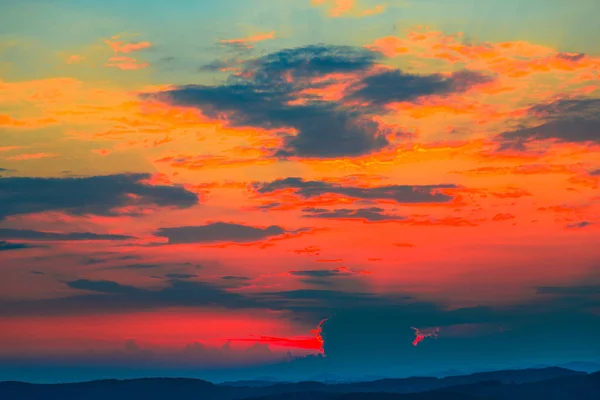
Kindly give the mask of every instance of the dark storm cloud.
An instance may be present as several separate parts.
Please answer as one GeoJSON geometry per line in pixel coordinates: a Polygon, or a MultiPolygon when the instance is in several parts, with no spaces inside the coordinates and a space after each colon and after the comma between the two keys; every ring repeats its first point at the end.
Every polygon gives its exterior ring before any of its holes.
{"type": "Polygon", "coordinates": [[[452,200],[452,196],[438,192],[442,189],[456,188],[458,186],[451,184],[429,185],[394,185],[371,187],[367,188],[352,186],[345,186],[323,181],[306,181],[301,178],[293,177],[284,179],[277,180],[267,183],[254,183],[253,186],[258,193],[270,193],[284,189],[294,189],[297,194],[305,198],[316,197],[325,194],[338,194],[350,197],[368,200],[381,199],[388,199],[393,200],[399,203],[416,203],[447,202],[452,200]]]}
{"type": "Polygon", "coordinates": [[[358,98],[366,100],[375,105],[383,105],[391,102],[408,101],[414,100],[420,97],[435,94],[445,94],[453,92],[460,92],[468,89],[473,85],[490,81],[488,77],[472,71],[463,71],[457,72],[449,76],[445,76],[436,74],[428,75],[420,75],[408,74],[398,70],[391,70],[367,77],[359,84],[360,88],[352,93],[352,97],[358,98]]]}
{"type": "Polygon", "coordinates": [[[300,282],[301,282],[308,285],[319,286],[325,286],[329,287],[334,286],[334,282],[330,280],[324,279],[312,279],[308,278],[306,279],[301,279],[300,282]]]}
{"type": "Polygon", "coordinates": [[[86,290],[95,292],[104,293],[112,293],[125,294],[138,293],[139,289],[133,286],[126,285],[122,285],[116,282],[104,280],[96,280],[96,281],[84,279],[74,281],[66,282],[67,286],[74,289],[86,290]]]}
{"type": "Polygon", "coordinates": [[[376,52],[360,47],[318,44],[277,51],[248,62],[249,69],[258,71],[260,75],[257,79],[261,81],[270,79],[274,76],[283,77],[288,71],[297,76],[315,76],[337,72],[351,72],[366,69],[372,66],[381,55],[376,52]]]}
{"type": "MultiPolygon", "coordinates": [[[[221,86],[187,85],[165,93],[168,99],[176,104],[200,107],[208,116],[215,117],[227,112],[229,122],[234,125],[273,128],[294,127],[299,135],[286,137],[284,147],[274,152],[279,156],[330,157],[365,154],[385,147],[388,143],[377,124],[358,112],[342,109],[335,104],[317,101],[304,105],[289,105],[288,102],[294,99],[293,93],[309,86],[308,78],[333,72],[347,72],[365,69],[373,65],[379,54],[366,49],[347,46],[336,46],[316,45],[278,51],[246,62],[241,76],[231,76],[226,84],[221,86]],[[292,74],[292,81],[286,78],[292,74]]],[[[225,64],[218,62],[204,67],[210,69],[221,69],[225,64]]]]}
{"type": "Polygon", "coordinates": [[[331,210],[316,208],[306,208],[301,210],[307,214],[302,215],[309,218],[334,219],[356,219],[365,220],[370,222],[399,221],[406,219],[404,216],[385,214],[384,209],[377,207],[369,207],[371,208],[349,209],[335,209],[331,210]]]}
{"type": "MultiPolygon", "coordinates": [[[[359,109],[347,107],[341,103],[324,101],[314,98],[302,104],[292,104],[297,93],[303,89],[324,87],[330,83],[325,80],[316,83],[313,78],[332,73],[365,72],[373,66],[380,57],[379,53],[361,47],[343,46],[333,46],[320,44],[277,51],[262,57],[233,64],[242,68],[241,73],[231,75],[223,85],[185,85],[158,95],[150,94],[146,96],[158,97],[178,105],[199,107],[207,116],[215,118],[225,115],[229,123],[236,126],[250,126],[273,129],[294,128],[298,135],[284,136],[283,148],[273,149],[273,155],[281,157],[299,156],[304,157],[324,157],[357,156],[374,152],[389,145],[386,135],[393,132],[382,128],[372,120],[370,111],[363,107],[359,109]]],[[[350,95],[348,99],[364,98],[379,105],[389,101],[406,100],[436,93],[446,93],[463,90],[473,84],[483,81],[484,77],[468,71],[456,73],[450,77],[409,75],[398,71],[391,71],[365,78],[363,82],[357,85],[355,93],[350,95]]],[[[232,61],[217,61],[200,68],[204,70],[221,70],[232,66],[232,61]]]]}
{"type": "Polygon", "coordinates": [[[134,270],[157,269],[167,265],[169,264],[164,264],[144,263],[134,263],[136,264],[131,264],[115,266],[111,267],[103,268],[106,270],[125,270],[129,269],[134,270]]]}
{"type": "Polygon", "coordinates": [[[88,232],[78,232],[58,233],[20,229],[0,229],[0,238],[21,239],[37,240],[60,241],[98,240],[121,240],[134,239],[133,236],[110,234],[99,234],[88,232]]]}
{"type": "Polygon", "coordinates": [[[0,241],[0,252],[4,251],[15,250],[32,248],[41,247],[39,246],[33,245],[26,243],[18,243],[14,242],[0,241]]]}
{"type": "MultiPolygon", "coordinates": [[[[122,255],[124,256],[119,256],[111,258],[101,258],[97,256],[95,257],[91,257],[85,258],[82,262],[82,264],[86,265],[90,265],[101,264],[113,261],[117,261],[136,260],[140,259],[141,257],[137,255],[122,255]]],[[[108,255],[112,254],[113,253],[108,253],[108,255]]]]}
{"type": "Polygon", "coordinates": [[[297,270],[288,272],[292,275],[317,278],[331,277],[343,275],[348,275],[346,271],[331,269],[333,270],[297,270]]]}
{"type": "Polygon", "coordinates": [[[554,102],[533,106],[530,110],[532,114],[544,119],[544,122],[533,127],[526,127],[503,133],[498,138],[504,148],[513,148],[522,149],[528,142],[538,140],[554,139],[562,142],[583,143],[591,142],[600,144],[600,99],[562,99],[554,102]]]}
{"type": "Polygon", "coordinates": [[[49,211],[61,211],[77,215],[93,214],[98,215],[119,215],[119,207],[132,206],[152,206],[186,208],[195,205],[198,200],[195,194],[179,186],[152,185],[143,181],[150,178],[150,174],[120,174],[114,175],[85,177],[45,178],[0,177],[0,220],[10,215],[44,212],[49,211]]]}
{"type": "Polygon", "coordinates": [[[171,279],[191,279],[196,277],[198,276],[194,274],[180,273],[168,273],[170,274],[166,274],[165,277],[171,279]]]}
{"type": "Polygon", "coordinates": [[[217,242],[249,242],[262,240],[271,237],[283,235],[287,232],[279,226],[270,226],[265,228],[229,223],[217,222],[199,226],[186,226],[166,228],[161,228],[154,232],[156,236],[168,238],[168,244],[204,243],[217,242]]]}
{"type": "Polygon", "coordinates": [[[197,106],[210,117],[217,117],[223,113],[228,113],[228,122],[238,126],[251,126],[278,129],[277,128],[294,127],[299,135],[286,137],[284,147],[276,152],[279,156],[330,157],[365,154],[385,147],[388,143],[384,132],[380,132],[378,124],[355,111],[339,109],[335,104],[320,102],[305,105],[291,106],[286,103],[292,100],[292,84],[282,82],[280,86],[273,84],[264,87],[255,83],[233,84],[217,86],[187,85],[166,93],[170,100],[179,105],[197,106]]]}
{"type": "Polygon", "coordinates": [[[72,281],[64,282],[69,288],[87,291],[91,294],[80,294],[54,299],[0,302],[0,315],[61,315],[102,312],[144,310],[165,307],[181,307],[218,306],[231,309],[238,309],[263,307],[275,309],[279,309],[284,302],[274,297],[265,303],[262,299],[231,292],[207,282],[173,279],[168,280],[166,287],[156,289],[144,288],[121,284],[115,281],[79,279],[72,281]]]}
{"type": "Polygon", "coordinates": [[[226,280],[251,280],[251,278],[242,276],[233,276],[230,275],[226,276],[222,276],[221,279],[226,280]]]}

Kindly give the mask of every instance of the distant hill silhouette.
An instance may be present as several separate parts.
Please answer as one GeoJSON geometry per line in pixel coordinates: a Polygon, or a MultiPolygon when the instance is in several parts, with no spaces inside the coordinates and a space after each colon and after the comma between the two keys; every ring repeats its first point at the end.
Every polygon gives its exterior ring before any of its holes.
{"type": "Polygon", "coordinates": [[[154,378],[126,380],[103,380],[79,383],[53,384],[33,384],[18,382],[0,382],[0,399],[17,399],[21,400],[44,399],[128,400],[137,398],[147,400],[169,399],[236,400],[242,399],[263,400],[359,400],[363,399],[384,400],[423,400],[436,399],[459,400],[475,400],[492,399],[497,400],[546,399],[583,399],[600,400],[600,373],[589,374],[553,367],[542,369],[512,370],[488,372],[443,378],[421,377],[398,379],[384,379],[368,382],[329,384],[318,382],[274,383],[266,381],[243,381],[217,385],[203,380],[193,379],[154,378]]]}

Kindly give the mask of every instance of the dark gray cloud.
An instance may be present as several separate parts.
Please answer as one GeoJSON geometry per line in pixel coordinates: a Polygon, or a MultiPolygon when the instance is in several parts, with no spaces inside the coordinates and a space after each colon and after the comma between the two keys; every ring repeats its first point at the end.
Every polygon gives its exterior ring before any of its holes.
{"type": "Polygon", "coordinates": [[[182,307],[217,306],[232,309],[257,308],[262,307],[280,309],[279,304],[283,305],[283,301],[273,298],[266,302],[262,299],[231,292],[210,283],[190,280],[172,279],[168,280],[166,287],[156,289],[144,288],[121,284],[116,281],[79,279],[73,281],[63,282],[70,288],[92,292],[88,294],[78,294],[67,297],[53,299],[0,302],[0,315],[59,315],[132,310],[143,310],[164,307],[182,307]]]}
{"type": "Polygon", "coordinates": [[[157,236],[167,238],[169,244],[203,243],[218,242],[249,242],[262,240],[271,237],[283,235],[287,232],[282,228],[278,226],[271,226],[264,228],[231,223],[217,222],[205,225],[197,226],[186,226],[166,228],[161,228],[153,233],[157,236]]]}
{"type": "Polygon", "coordinates": [[[334,219],[357,219],[372,222],[395,221],[405,220],[407,217],[396,215],[386,214],[384,209],[377,207],[369,207],[371,208],[348,209],[335,209],[331,210],[318,208],[306,208],[302,210],[305,214],[302,216],[311,218],[334,219]]]}
{"type": "Polygon", "coordinates": [[[600,99],[563,99],[550,103],[546,103],[533,106],[530,110],[531,114],[541,118],[543,122],[533,127],[525,127],[503,133],[497,138],[502,144],[502,148],[510,148],[523,149],[530,141],[552,139],[563,142],[584,143],[591,142],[600,144],[600,99]]]}
{"type": "MultiPolygon", "coordinates": [[[[184,85],[158,95],[148,94],[179,105],[198,107],[207,115],[214,118],[226,116],[229,123],[235,126],[252,126],[273,129],[294,128],[298,133],[294,135],[283,135],[283,147],[272,150],[272,155],[280,157],[300,156],[305,157],[324,157],[355,156],[375,152],[389,145],[386,135],[398,132],[383,128],[372,119],[372,111],[365,107],[350,107],[341,102],[324,101],[316,97],[308,97],[306,102],[294,103],[298,92],[304,89],[324,87],[330,83],[325,78],[315,82],[314,78],[337,72],[365,72],[373,66],[380,57],[379,53],[361,47],[343,46],[330,46],[321,44],[277,51],[242,63],[232,60],[212,62],[200,68],[211,71],[220,70],[236,65],[242,69],[241,73],[231,75],[223,85],[184,85]]],[[[450,77],[409,75],[398,71],[391,71],[365,78],[348,97],[349,100],[366,99],[378,105],[391,101],[414,99],[421,96],[463,90],[475,83],[482,82],[485,78],[468,71],[456,73],[450,77]]]]}
{"type": "Polygon", "coordinates": [[[354,186],[343,186],[338,184],[322,181],[306,181],[301,178],[295,177],[289,177],[289,178],[277,180],[267,183],[263,183],[257,182],[253,184],[254,189],[259,193],[265,194],[285,189],[295,189],[296,194],[306,198],[315,197],[325,194],[338,194],[350,197],[368,200],[383,199],[393,200],[399,203],[428,203],[447,202],[452,200],[452,196],[439,192],[440,189],[449,189],[458,187],[452,184],[428,185],[392,185],[371,187],[367,188],[354,186]]]}
{"type": "Polygon", "coordinates": [[[281,83],[282,87],[272,84],[264,87],[255,83],[238,83],[220,86],[187,85],[166,93],[168,99],[176,104],[199,107],[203,112],[212,117],[217,117],[226,112],[229,123],[239,126],[254,126],[274,129],[292,127],[298,131],[298,135],[286,137],[284,147],[273,152],[282,157],[294,155],[306,157],[334,157],[346,155],[354,156],[369,153],[387,146],[386,132],[380,131],[378,124],[356,111],[340,109],[336,104],[322,102],[293,106],[287,103],[292,100],[293,84],[281,83]]]}
{"type": "Polygon", "coordinates": [[[5,228],[0,230],[0,238],[20,239],[31,240],[66,241],[93,240],[121,240],[134,239],[133,236],[110,234],[99,234],[88,232],[76,232],[60,233],[39,231],[22,229],[9,229],[5,228]]]}
{"type": "Polygon", "coordinates": [[[138,270],[153,269],[160,268],[166,265],[163,264],[153,263],[136,263],[132,264],[121,265],[110,267],[108,267],[103,269],[110,270],[123,270],[125,269],[138,270]]]}
{"type": "MultiPolygon", "coordinates": [[[[359,47],[316,45],[278,51],[265,56],[244,62],[244,74],[231,76],[226,84],[220,86],[186,85],[165,93],[167,100],[177,104],[200,107],[208,116],[217,117],[226,112],[230,124],[241,126],[252,126],[277,129],[291,127],[298,131],[298,136],[286,136],[284,148],[274,150],[274,154],[284,157],[295,155],[310,157],[330,157],[365,154],[385,147],[388,143],[384,132],[380,132],[378,125],[369,118],[364,117],[360,112],[340,108],[337,104],[319,101],[303,105],[289,105],[297,91],[311,86],[309,78],[333,72],[346,72],[362,70],[371,67],[380,54],[359,47]]],[[[204,67],[210,69],[220,69],[230,63],[217,62],[204,67]]]]}
{"type": "Polygon", "coordinates": [[[14,242],[0,241],[0,252],[4,251],[15,250],[32,248],[41,247],[39,246],[38,246],[26,243],[18,243],[14,242]]]}
{"type": "Polygon", "coordinates": [[[348,275],[348,272],[341,270],[332,269],[328,270],[295,270],[288,272],[292,275],[306,277],[321,278],[339,276],[348,275]]]}
{"type": "Polygon", "coordinates": [[[221,279],[226,280],[251,280],[251,278],[242,276],[233,276],[230,275],[226,276],[222,276],[221,279]]]}
{"type": "Polygon", "coordinates": [[[308,278],[306,279],[301,279],[300,282],[301,282],[308,285],[319,286],[325,286],[329,287],[334,286],[334,282],[330,280],[326,279],[318,279],[308,278]]]}
{"type": "Polygon", "coordinates": [[[359,88],[352,93],[351,97],[363,99],[374,105],[383,105],[391,102],[408,101],[414,100],[420,97],[436,94],[445,94],[453,92],[460,92],[466,90],[476,84],[489,82],[490,78],[479,73],[470,71],[463,71],[457,72],[449,76],[445,76],[436,74],[428,75],[417,75],[405,73],[399,70],[390,70],[374,75],[368,76],[358,84],[359,88]]]}
{"type": "Polygon", "coordinates": [[[590,175],[595,176],[600,176],[600,169],[595,169],[597,170],[593,170],[589,172],[590,175]]]}
{"type": "MultiPolygon", "coordinates": [[[[134,255],[124,255],[122,256],[114,257],[110,258],[90,257],[86,258],[81,262],[85,265],[90,265],[101,264],[113,261],[117,261],[136,260],[141,258],[140,256],[134,255]]],[[[110,252],[109,255],[111,254],[110,252]]]]}
{"type": "Polygon", "coordinates": [[[584,228],[590,225],[592,225],[592,223],[588,221],[580,221],[582,222],[578,222],[566,225],[566,228],[571,229],[579,229],[584,228]]]}
{"type": "Polygon", "coordinates": [[[113,215],[126,214],[118,208],[129,206],[149,206],[187,208],[196,204],[198,200],[196,195],[180,186],[152,185],[144,181],[150,178],[150,174],[119,174],[114,175],[83,177],[48,178],[0,177],[0,193],[5,193],[0,198],[0,220],[10,215],[34,213],[49,211],[61,211],[76,215],[94,214],[99,215],[113,215]]]}
{"type": "Polygon", "coordinates": [[[116,282],[105,280],[93,280],[81,279],[73,281],[67,282],[66,281],[66,285],[74,289],[86,290],[95,292],[106,293],[115,293],[126,294],[137,293],[140,291],[136,287],[127,285],[122,285],[116,282]]]}
{"type": "Polygon", "coordinates": [[[267,82],[273,79],[280,80],[286,80],[286,76],[290,73],[295,77],[312,77],[337,72],[350,72],[363,70],[372,66],[381,57],[380,53],[360,47],[318,44],[276,51],[264,56],[247,62],[248,71],[257,71],[256,81],[267,82]]]}
{"type": "Polygon", "coordinates": [[[168,273],[170,274],[166,274],[165,277],[171,279],[191,279],[196,277],[198,276],[194,274],[180,273],[168,273]]]}

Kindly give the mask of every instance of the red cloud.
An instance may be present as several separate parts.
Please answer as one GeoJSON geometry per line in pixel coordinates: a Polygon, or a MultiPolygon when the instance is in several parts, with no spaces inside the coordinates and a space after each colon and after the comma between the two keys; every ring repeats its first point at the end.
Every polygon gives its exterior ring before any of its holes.
{"type": "Polygon", "coordinates": [[[439,327],[425,328],[419,328],[411,327],[415,332],[416,339],[411,343],[415,346],[416,346],[424,339],[428,337],[433,338],[437,338],[439,333],[440,329],[439,327]]]}

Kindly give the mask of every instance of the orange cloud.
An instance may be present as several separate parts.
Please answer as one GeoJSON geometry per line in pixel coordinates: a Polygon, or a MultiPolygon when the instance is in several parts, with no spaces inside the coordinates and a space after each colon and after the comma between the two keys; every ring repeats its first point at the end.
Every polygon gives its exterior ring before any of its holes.
{"type": "Polygon", "coordinates": [[[134,58],[130,57],[122,56],[116,56],[110,58],[108,63],[105,65],[108,67],[114,67],[118,68],[122,70],[136,70],[143,69],[149,66],[149,63],[145,62],[140,62],[134,58]]]}
{"type": "Polygon", "coordinates": [[[223,44],[232,45],[239,45],[243,47],[249,48],[253,48],[253,45],[250,43],[255,43],[263,41],[275,39],[275,31],[271,31],[266,33],[260,33],[246,37],[233,39],[227,39],[219,40],[219,43],[223,44]]]}
{"type": "Polygon", "coordinates": [[[66,61],[67,64],[77,64],[82,62],[85,58],[85,57],[78,55],[72,55],[68,57],[66,61]]]}
{"type": "Polygon", "coordinates": [[[178,156],[166,156],[155,161],[158,163],[166,163],[175,168],[179,168],[191,170],[196,170],[226,167],[235,167],[257,165],[264,165],[274,163],[275,159],[263,159],[249,158],[245,159],[239,158],[230,158],[226,156],[207,155],[191,156],[180,155],[178,156]]]}
{"type": "Polygon", "coordinates": [[[49,153],[31,153],[29,154],[24,154],[8,157],[7,160],[16,161],[30,160],[55,157],[59,156],[57,154],[49,153]]]}
{"type": "Polygon", "coordinates": [[[108,149],[96,149],[92,150],[92,153],[102,156],[106,156],[112,153],[112,150],[108,149]]]}
{"type": "Polygon", "coordinates": [[[8,115],[0,114],[0,126],[4,126],[14,128],[38,128],[53,124],[57,122],[55,118],[42,118],[20,119],[16,119],[8,115]]]}
{"type": "Polygon", "coordinates": [[[386,5],[378,5],[374,8],[368,9],[361,7],[357,4],[357,0],[312,0],[311,2],[312,6],[327,7],[327,15],[333,18],[346,17],[356,17],[369,16],[383,13],[386,9],[386,5]]]}
{"type": "Polygon", "coordinates": [[[125,43],[120,40],[115,40],[120,38],[118,35],[111,38],[114,40],[105,40],[105,43],[111,47],[115,54],[121,53],[126,54],[136,51],[151,47],[152,45],[151,43],[146,41],[142,42],[129,43],[125,43]]]}

